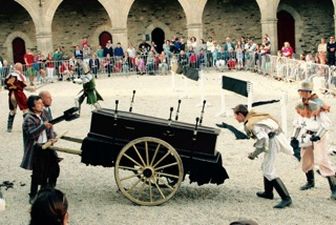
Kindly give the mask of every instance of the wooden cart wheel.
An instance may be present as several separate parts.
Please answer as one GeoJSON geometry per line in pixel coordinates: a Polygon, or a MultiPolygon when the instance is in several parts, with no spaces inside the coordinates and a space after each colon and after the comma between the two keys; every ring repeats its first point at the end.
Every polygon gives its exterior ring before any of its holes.
{"type": "Polygon", "coordinates": [[[183,164],[181,159],[176,150],[168,143],[160,139],[152,137],[143,137],[131,141],[120,151],[115,162],[115,177],[116,183],[122,194],[131,201],[139,205],[150,206],[159,205],[164,203],[174,196],[174,195],[180,186],[184,176],[183,164]]]}

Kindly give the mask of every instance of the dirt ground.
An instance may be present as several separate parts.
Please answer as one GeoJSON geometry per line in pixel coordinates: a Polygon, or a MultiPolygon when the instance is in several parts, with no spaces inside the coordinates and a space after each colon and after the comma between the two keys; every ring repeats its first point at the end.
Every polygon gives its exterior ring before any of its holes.
{"type": "MultiPolygon", "coordinates": [[[[211,184],[200,186],[189,182],[188,175],[173,198],[161,206],[152,207],[136,206],[119,193],[114,178],[114,168],[93,167],[82,164],[80,156],[60,153],[64,160],[60,163],[61,171],[57,187],[66,193],[69,203],[70,225],[144,224],[148,225],[169,224],[184,224],[201,225],[208,224],[223,225],[242,218],[252,219],[263,225],[313,225],[317,224],[324,225],[335,224],[336,201],[329,200],[330,192],[327,180],[316,174],[316,188],[308,191],[300,191],[299,187],[305,183],[305,177],[298,162],[292,157],[287,155],[278,155],[277,172],[286,185],[293,199],[293,206],[280,210],[272,208],[280,199],[277,193],[275,200],[265,200],[256,197],[255,193],[263,188],[263,180],[260,168],[262,157],[253,161],[247,158],[248,153],[252,151],[253,140],[236,140],[232,133],[225,129],[221,129],[216,148],[223,155],[223,164],[231,178],[219,186],[211,184]]],[[[298,83],[290,83],[280,82],[263,76],[245,72],[230,72],[226,73],[208,72],[203,74],[203,83],[184,79],[180,76],[146,76],[134,76],[102,77],[96,80],[97,88],[105,100],[100,104],[105,108],[114,108],[115,99],[120,101],[119,110],[128,110],[133,90],[137,90],[133,108],[134,112],[168,119],[170,106],[176,108],[178,99],[183,99],[179,117],[180,121],[194,124],[195,118],[201,114],[200,104],[204,96],[207,101],[203,122],[205,126],[215,127],[216,123],[227,122],[242,130],[242,125],[237,123],[227,110],[227,117],[217,116],[221,111],[221,94],[225,95],[225,107],[229,109],[240,103],[247,103],[247,99],[236,94],[221,90],[221,74],[253,82],[253,101],[279,99],[287,93],[288,98],[287,113],[288,137],[290,137],[294,112],[294,106],[299,99],[297,93],[298,83]]],[[[7,102],[7,91],[3,90],[0,93],[0,142],[2,146],[0,152],[0,183],[7,181],[14,182],[14,187],[7,190],[2,189],[7,205],[6,211],[0,212],[0,224],[21,225],[28,224],[30,206],[28,202],[28,196],[31,172],[19,167],[23,155],[22,126],[22,115],[20,111],[16,116],[12,133],[6,133],[6,125],[8,109],[7,102]]],[[[82,87],[70,82],[58,82],[42,87],[36,91],[49,90],[53,96],[53,117],[61,115],[63,111],[74,105],[74,97],[82,87]]],[[[80,119],[55,125],[55,130],[59,133],[69,130],[67,135],[83,139],[89,131],[92,107],[83,105],[80,119]]],[[[281,121],[281,103],[275,103],[256,107],[256,111],[270,112],[281,121]]],[[[324,98],[332,107],[331,118],[335,122],[336,116],[334,109],[336,98],[324,98]]],[[[57,145],[76,149],[80,149],[80,145],[75,143],[60,141],[57,145]]],[[[330,130],[331,147],[336,146],[335,130],[330,130]]],[[[331,160],[335,163],[336,157],[331,155],[331,160]]]]}

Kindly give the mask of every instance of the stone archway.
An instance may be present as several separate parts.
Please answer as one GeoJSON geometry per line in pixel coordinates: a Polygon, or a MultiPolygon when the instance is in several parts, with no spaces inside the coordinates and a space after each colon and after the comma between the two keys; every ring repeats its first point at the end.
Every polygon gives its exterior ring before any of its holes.
{"type": "Polygon", "coordinates": [[[145,35],[149,35],[150,39],[151,42],[152,40],[152,35],[151,35],[154,29],[158,28],[162,30],[165,35],[166,39],[168,38],[166,37],[172,37],[174,35],[169,27],[165,24],[159,21],[155,21],[155,23],[153,23],[147,26],[145,31],[145,35]]]}
{"type": "Polygon", "coordinates": [[[165,34],[165,39],[171,39],[175,35],[179,37],[185,37],[188,35],[186,14],[179,0],[170,1],[158,0],[137,0],[133,2],[133,3],[129,11],[127,21],[127,30],[129,41],[133,46],[137,46],[145,40],[147,41],[151,41],[151,35],[152,31],[156,28],[162,29],[165,34]]]}
{"type": "Polygon", "coordinates": [[[108,13],[104,6],[100,2],[99,0],[87,1],[86,0],[84,5],[82,0],[63,0],[58,6],[55,10],[52,23],[53,48],[57,48],[59,46],[64,46],[68,54],[72,54],[74,46],[78,45],[82,39],[86,38],[91,48],[94,52],[99,44],[99,36],[101,32],[105,31],[111,32],[111,25],[108,13]]]}
{"type": "Polygon", "coordinates": [[[22,32],[16,31],[17,32],[13,32],[9,35],[8,36],[5,42],[4,41],[4,46],[7,50],[7,56],[11,58],[11,59],[7,61],[12,62],[14,62],[14,55],[12,43],[13,43],[14,39],[19,38],[23,40],[25,44],[26,49],[33,49],[34,47],[34,46],[31,40],[28,36],[28,35],[22,32]]]}
{"type": "MultiPolygon", "coordinates": [[[[303,51],[300,43],[302,39],[303,35],[303,30],[304,24],[303,26],[303,21],[299,13],[292,7],[286,4],[281,4],[280,2],[279,8],[278,6],[277,12],[285,11],[286,12],[292,16],[294,20],[294,26],[295,28],[294,37],[295,35],[294,40],[295,40],[294,44],[295,48],[296,46],[295,53],[299,54],[303,51]]],[[[279,48],[281,47],[283,43],[277,47],[279,48]]]]}

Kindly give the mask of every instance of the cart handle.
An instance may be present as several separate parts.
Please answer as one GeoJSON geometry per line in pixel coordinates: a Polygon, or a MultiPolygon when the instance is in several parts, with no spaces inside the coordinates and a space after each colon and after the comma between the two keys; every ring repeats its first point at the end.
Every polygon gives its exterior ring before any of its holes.
{"type": "Polygon", "coordinates": [[[58,135],[53,139],[51,139],[44,144],[42,145],[42,149],[46,149],[48,148],[58,141],[61,137],[65,135],[68,131],[63,132],[62,134],[58,135]]]}

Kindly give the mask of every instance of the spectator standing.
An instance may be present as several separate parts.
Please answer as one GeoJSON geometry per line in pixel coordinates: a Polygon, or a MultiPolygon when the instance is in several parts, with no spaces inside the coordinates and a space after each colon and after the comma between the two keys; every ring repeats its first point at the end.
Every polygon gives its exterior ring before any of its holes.
{"type": "Polygon", "coordinates": [[[130,44],[126,51],[127,51],[128,56],[128,60],[130,62],[128,63],[131,70],[135,70],[135,62],[136,54],[136,50],[132,44],[130,44]]]}
{"type": "Polygon", "coordinates": [[[281,50],[282,56],[283,56],[290,59],[293,57],[293,52],[294,54],[292,47],[291,47],[289,42],[284,42],[284,45],[281,50]]]}
{"type": "Polygon", "coordinates": [[[333,36],[331,36],[328,43],[327,44],[327,53],[328,61],[328,65],[331,66],[335,65],[335,56],[336,48],[335,37],[333,36]]]}
{"type": "Polygon", "coordinates": [[[165,40],[164,44],[163,45],[163,50],[165,54],[168,58],[171,58],[172,54],[171,49],[171,45],[170,40],[165,40]]]}
{"type": "Polygon", "coordinates": [[[238,41],[235,49],[237,61],[237,69],[239,70],[243,69],[244,65],[243,64],[243,60],[244,56],[242,55],[244,55],[243,48],[243,43],[242,45],[241,41],[238,41]]]}
{"type": "Polygon", "coordinates": [[[104,50],[101,45],[99,45],[97,51],[96,49],[96,54],[99,60],[102,61],[104,57],[104,50]]]}
{"type": "Polygon", "coordinates": [[[30,82],[30,85],[34,86],[34,77],[35,79],[33,67],[34,60],[34,56],[31,50],[28,49],[26,53],[25,55],[24,53],[24,58],[26,70],[26,75],[28,78],[30,82]]]}
{"type": "Polygon", "coordinates": [[[7,61],[8,60],[3,60],[3,63],[1,72],[0,77],[0,82],[1,80],[0,86],[5,86],[5,78],[6,78],[10,71],[10,67],[7,61]]]}
{"type": "Polygon", "coordinates": [[[145,40],[139,45],[139,50],[141,53],[141,55],[146,56],[147,56],[147,55],[151,48],[151,44],[150,46],[145,40]]]}
{"type": "Polygon", "coordinates": [[[318,55],[319,61],[321,64],[326,64],[327,54],[327,44],[325,38],[321,38],[321,42],[319,43],[317,51],[318,51],[318,55]]]}
{"type": "Polygon", "coordinates": [[[161,75],[167,75],[168,71],[168,61],[166,56],[164,52],[165,51],[162,51],[159,57],[160,62],[159,65],[159,71],[161,75]]]}
{"type": "Polygon", "coordinates": [[[55,66],[54,62],[52,58],[51,54],[48,54],[46,62],[47,74],[47,78],[48,82],[53,82],[53,78],[55,66]]]}
{"type": "Polygon", "coordinates": [[[89,68],[90,66],[91,71],[95,76],[96,79],[97,77],[98,71],[100,67],[100,63],[98,58],[97,58],[96,54],[93,54],[92,58],[89,61],[89,68]]]}
{"type": "Polygon", "coordinates": [[[108,41],[105,46],[103,51],[104,55],[104,57],[107,57],[108,53],[110,57],[113,57],[113,53],[114,53],[112,44],[111,40],[108,40],[108,41]]]}
{"type": "Polygon", "coordinates": [[[74,53],[74,57],[78,60],[83,60],[83,52],[78,45],[75,47],[74,53]]]}
{"type": "Polygon", "coordinates": [[[61,64],[61,60],[63,59],[63,54],[64,54],[61,49],[61,47],[58,47],[54,52],[52,56],[53,62],[54,60],[54,67],[56,70],[56,75],[59,75],[58,71],[59,73],[58,69],[61,64]]]}
{"type": "Polygon", "coordinates": [[[119,42],[118,41],[117,45],[114,50],[114,55],[116,58],[116,60],[118,60],[124,57],[124,52],[122,46],[121,48],[121,43],[119,42]]]}
{"type": "Polygon", "coordinates": [[[83,61],[88,64],[89,62],[89,60],[91,56],[91,48],[86,44],[84,44],[84,46],[82,50],[83,52],[83,61]]]}
{"type": "Polygon", "coordinates": [[[112,72],[113,66],[113,61],[111,57],[110,58],[110,54],[107,54],[107,55],[104,60],[104,63],[103,64],[105,68],[107,73],[108,73],[108,77],[110,77],[112,72]]]}
{"type": "Polygon", "coordinates": [[[233,42],[232,42],[230,37],[228,37],[227,36],[226,41],[224,44],[225,60],[227,61],[231,58],[233,58],[233,54],[235,49],[234,50],[234,46],[233,42]]]}
{"type": "Polygon", "coordinates": [[[209,37],[207,42],[206,43],[206,54],[208,62],[207,63],[209,67],[210,65],[210,68],[213,64],[213,54],[215,50],[215,47],[212,37],[209,37]]]}

